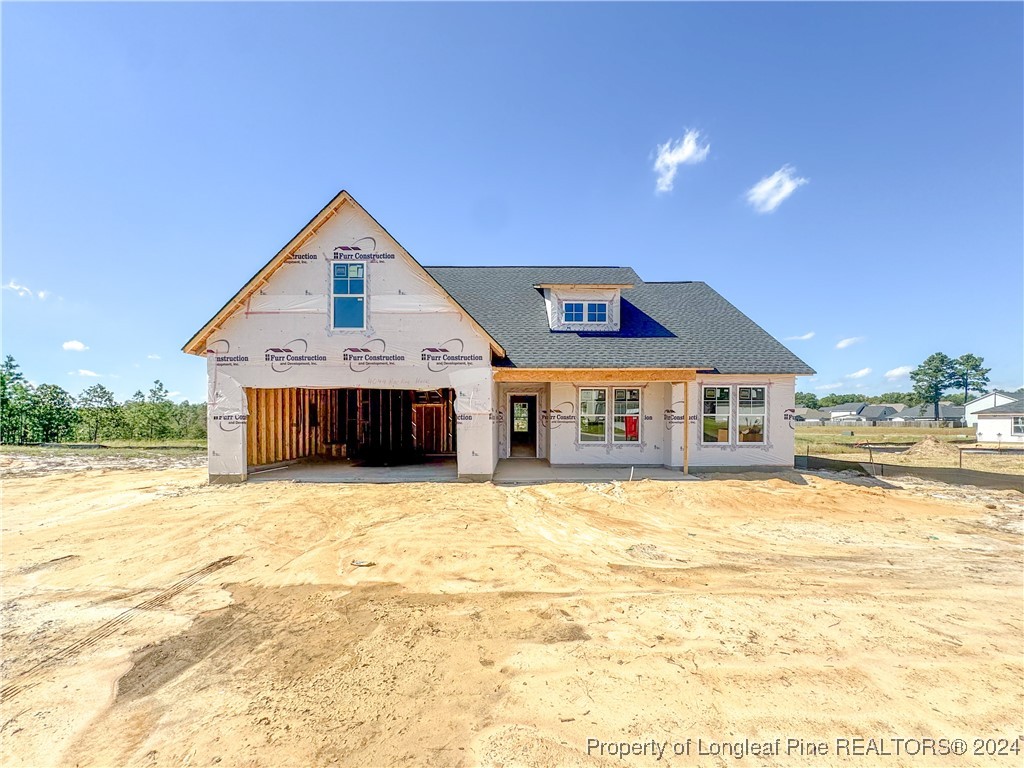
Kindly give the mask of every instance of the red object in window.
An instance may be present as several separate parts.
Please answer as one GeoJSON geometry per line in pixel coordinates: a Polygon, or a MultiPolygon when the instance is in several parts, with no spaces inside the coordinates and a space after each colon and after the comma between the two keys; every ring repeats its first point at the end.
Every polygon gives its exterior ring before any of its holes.
{"type": "Polygon", "coordinates": [[[638,438],[638,428],[639,420],[637,416],[625,416],[625,435],[627,439],[631,439],[638,438]]]}

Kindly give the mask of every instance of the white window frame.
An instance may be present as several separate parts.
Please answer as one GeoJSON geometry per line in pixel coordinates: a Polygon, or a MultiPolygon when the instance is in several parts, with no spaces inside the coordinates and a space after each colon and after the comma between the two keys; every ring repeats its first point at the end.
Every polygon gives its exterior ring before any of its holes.
{"type": "Polygon", "coordinates": [[[739,384],[734,388],[736,389],[735,400],[735,434],[737,444],[764,445],[767,441],[768,411],[768,387],[763,384],[739,384]],[[739,389],[761,389],[764,393],[764,401],[763,412],[760,416],[762,421],[761,428],[761,440],[757,441],[751,440],[745,441],[740,439],[740,419],[744,416],[740,414],[740,398],[739,389]]]}
{"type": "Polygon", "coordinates": [[[591,324],[599,324],[606,325],[609,321],[610,314],[609,301],[587,301],[585,304],[584,318],[586,323],[591,324]],[[591,320],[589,319],[591,307],[603,306],[605,318],[604,320],[591,320]]]}
{"type": "Polygon", "coordinates": [[[736,400],[733,391],[735,387],[731,385],[700,384],[700,414],[700,421],[699,425],[700,433],[700,444],[709,446],[732,445],[735,441],[735,427],[736,421],[734,413],[736,400]],[[705,440],[704,423],[704,390],[709,388],[717,389],[725,389],[729,391],[727,441],[709,441],[705,440]]]}
{"type": "Polygon", "coordinates": [[[562,323],[566,325],[580,325],[585,323],[587,304],[584,300],[567,300],[562,302],[562,308],[561,315],[562,323]],[[581,320],[567,320],[567,307],[570,305],[579,305],[581,308],[581,320]]]}
{"type": "Polygon", "coordinates": [[[1024,435],[1024,416],[1011,416],[1011,435],[1024,435]]]}
{"type": "MultiPolygon", "coordinates": [[[[643,419],[643,388],[638,386],[619,386],[609,388],[610,397],[606,394],[606,401],[611,404],[611,413],[612,421],[610,433],[612,443],[627,445],[639,445],[642,441],[643,419]],[[637,438],[634,440],[616,439],[615,430],[615,420],[620,414],[615,414],[614,407],[616,390],[636,390],[638,394],[637,401],[638,405],[637,420],[637,438]]],[[[621,414],[624,417],[635,414],[621,414]]]]}
{"type": "Polygon", "coordinates": [[[368,318],[368,263],[363,261],[331,260],[329,264],[330,327],[332,333],[341,333],[366,330],[368,318]],[[363,294],[335,294],[334,289],[334,266],[338,264],[344,264],[348,266],[358,265],[363,267],[363,294]],[[344,297],[357,297],[362,296],[363,317],[362,325],[358,327],[353,326],[335,327],[335,298],[344,297]]]}
{"type": "MultiPolygon", "coordinates": [[[[639,445],[643,442],[644,418],[643,408],[644,396],[644,387],[637,385],[627,385],[623,386],[578,386],[577,405],[577,411],[579,415],[579,422],[577,426],[577,444],[584,445],[606,446],[610,443],[616,445],[639,445]],[[615,425],[614,398],[616,390],[638,390],[638,406],[639,410],[637,414],[618,414],[622,416],[637,415],[638,424],[636,440],[616,439],[615,432],[615,425]],[[605,391],[605,411],[603,415],[605,427],[605,433],[602,440],[583,440],[583,419],[582,396],[584,391],[605,391]]],[[[590,417],[599,416],[593,413],[590,417]]]]}
{"type": "Polygon", "coordinates": [[[606,445],[608,442],[608,420],[609,416],[608,409],[608,387],[587,387],[581,386],[578,391],[577,400],[578,423],[577,428],[577,442],[581,445],[606,445]],[[604,418],[604,434],[602,440],[583,440],[583,424],[584,416],[582,404],[584,400],[582,396],[584,391],[603,391],[605,394],[604,405],[605,403],[605,410],[603,415],[595,414],[587,414],[591,418],[604,418]]]}

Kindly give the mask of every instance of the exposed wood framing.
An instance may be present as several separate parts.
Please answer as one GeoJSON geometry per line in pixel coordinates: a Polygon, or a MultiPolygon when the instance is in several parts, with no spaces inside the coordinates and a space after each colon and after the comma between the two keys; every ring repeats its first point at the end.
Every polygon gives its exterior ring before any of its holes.
{"type": "Polygon", "coordinates": [[[334,415],[334,391],[322,389],[259,389],[247,388],[246,392],[249,410],[247,437],[247,464],[252,467],[331,453],[334,415]],[[312,405],[317,412],[317,422],[315,426],[311,422],[312,405]]]}
{"type": "Polygon", "coordinates": [[[494,381],[499,382],[559,382],[582,383],[615,382],[687,382],[696,380],[696,369],[662,369],[640,368],[612,369],[543,369],[499,368],[494,370],[494,381]]]}
{"type": "Polygon", "coordinates": [[[354,389],[264,389],[246,388],[249,412],[246,446],[248,467],[252,468],[316,456],[356,456],[399,460],[418,454],[449,454],[455,451],[454,389],[442,390],[440,402],[414,403],[415,392],[407,390],[354,389]]]}

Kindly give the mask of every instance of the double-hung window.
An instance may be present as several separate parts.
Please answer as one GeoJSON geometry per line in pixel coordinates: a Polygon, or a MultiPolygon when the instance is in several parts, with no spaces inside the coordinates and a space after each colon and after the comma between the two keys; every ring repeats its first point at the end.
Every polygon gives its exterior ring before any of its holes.
{"type": "Polygon", "coordinates": [[[606,302],[589,302],[587,305],[587,323],[607,323],[607,312],[608,306],[606,302]]]}
{"type": "Polygon", "coordinates": [[[642,417],[641,410],[641,392],[639,388],[580,388],[580,405],[579,440],[583,443],[607,443],[610,436],[612,443],[639,443],[642,417]],[[607,430],[608,402],[612,402],[612,430],[607,430]]]}
{"type": "Polygon", "coordinates": [[[1013,416],[1012,418],[1011,433],[1014,435],[1024,435],[1024,416],[1013,416]]]}
{"type": "Polygon", "coordinates": [[[765,439],[764,431],[765,427],[766,408],[765,387],[739,387],[737,395],[737,426],[739,442],[746,442],[763,443],[765,439]]]}
{"type": "Polygon", "coordinates": [[[607,396],[607,390],[603,388],[581,388],[580,393],[580,420],[579,425],[581,442],[606,442],[607,396]]]}
{"type": "Polygon", "coordinates": [[[332,268],[332,324],[334,329],[361,329],[365,327],[365,288],[366,284],[365,265],[360,263],[333,263],[332,268]]]}
{"type": "Polygon", "coordinates": [[[581,302],[566,302],[563,306],[563,321],[566,323],[578,323],[583,322],[584,316],[584,304],[581,302]]]}
{"type": "Polygon", "coordinates": [[[731,410],[730,387],[703,387],[703,426],[702,439],[704,443],[730,443],[730,430],[731,410]]]}
{"type": "Polygon", "coordinates": [[[615,388],[613,392],[613,431],[612,436],[613,442],[639,442],[641,414],[640,401],[640,390],[636,388],[615,388]]]}

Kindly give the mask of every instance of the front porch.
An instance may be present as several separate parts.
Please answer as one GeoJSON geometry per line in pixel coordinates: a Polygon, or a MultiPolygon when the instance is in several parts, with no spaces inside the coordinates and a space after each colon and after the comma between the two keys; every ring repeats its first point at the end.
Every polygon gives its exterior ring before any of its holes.
{"type": "Polygon", "coordinates": [[[510,458],[499,460],[493,478],[493,484],[500,485],[536,484],[563,482],[599,482],[651,480],[668,481],[697,480],[693,475],[685,474],[680,470],[657,466],[591,465],[552,465],[545,460],[537,459],[510,458]]]}

